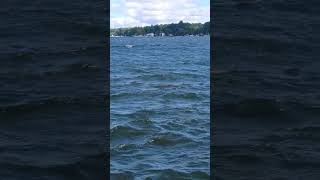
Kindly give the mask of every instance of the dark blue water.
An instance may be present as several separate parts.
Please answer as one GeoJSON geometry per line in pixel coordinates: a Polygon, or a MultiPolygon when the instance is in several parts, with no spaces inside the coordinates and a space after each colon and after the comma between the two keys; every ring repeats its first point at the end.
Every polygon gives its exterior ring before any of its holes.
{"type": "Polygon", "coordinates": [[[111,38],[111,146],[111,171],[113,179],[143,179],[147,178],[158,179],[209,179],[210,138],[209,121],[209,98],[210,38],[206,37],[174,37],[136,38],[132,37],[116,38],[111,38]]]}
{"type": "Polygon", "coordinates": [[[105,164],[107,144],[106,139],[107,132],[106,123],[108,118],[105,95],[107,94],[106,61],[106,37],[104,31],[106,27],[106,16],[105,1],[96,0],[88,2],[80,0],[63,1],[59,0],[37,0],[33,1],[13,0],[3,0],[0,7],[0,50],[0,140],[0,179],[12,180],[31,179],[61,180],[66,179],[105,179],[107,172],[105,164]]]}
{"type": "Polygon", "coordinates": [[[320,25],[319,20],[320,16],[319,1],[313,0],[308,1],[294,0],[216,0],[212,2],[213,18],[213,41],[215,45],[213,55],[215,60],[212,65],[213,71],[214,92],[211,97],[213,102],[213,131],[212,141],[213,159],[212,168],[217,179],[283,180],[287,179],[294,180],[306,179],[311,180],[316,180],[320,178],[320,155],[319,150],[320,130],[320,90],[319,35],[320,25]]]}

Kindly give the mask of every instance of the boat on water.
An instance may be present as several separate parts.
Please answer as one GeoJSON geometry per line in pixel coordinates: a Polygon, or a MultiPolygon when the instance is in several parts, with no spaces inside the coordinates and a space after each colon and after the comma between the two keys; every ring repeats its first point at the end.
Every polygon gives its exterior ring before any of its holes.
{"type": "Polygon", "coordinates": [[[128,48],[133,48],[135,46],[133,45],[128,44],[124,46],[128,48]]]}

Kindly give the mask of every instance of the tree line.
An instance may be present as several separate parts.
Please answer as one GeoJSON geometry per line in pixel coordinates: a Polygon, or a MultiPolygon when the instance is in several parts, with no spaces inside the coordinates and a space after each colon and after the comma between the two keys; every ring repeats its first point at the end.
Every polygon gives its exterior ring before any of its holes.
{"type": "Polygon", "coordinates": [[[144,36],[148,34],[152,33],[156,36],[160,36],[163,32],[166,36],[172,35],[173,36],[195,35],[208,35],[210,32],[210,22],[203,23],[186,23],[182,21],[178,23],[164,24],[141,27],[125,28],[111,29],[110,33],[114,36],[144,36]]]}

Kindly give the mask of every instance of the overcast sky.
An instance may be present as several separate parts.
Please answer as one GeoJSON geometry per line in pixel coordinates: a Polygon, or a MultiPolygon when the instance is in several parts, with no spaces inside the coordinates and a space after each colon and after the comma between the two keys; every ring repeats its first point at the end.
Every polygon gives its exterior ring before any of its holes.
{"type": "Polygon", "coordinates": [[[206,22],[210,20],[210,0],[111,0],[111,28],[143,26],[154,24],[158,24],[175,23],[181,20],[185,22],[206,22]]]}

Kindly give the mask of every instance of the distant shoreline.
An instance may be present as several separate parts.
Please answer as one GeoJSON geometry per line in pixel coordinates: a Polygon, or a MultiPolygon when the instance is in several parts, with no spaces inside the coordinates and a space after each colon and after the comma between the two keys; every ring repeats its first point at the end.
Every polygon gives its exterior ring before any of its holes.
{"type": "Polygon", "coordinates": [[[167,36],[171,37],[176,36],[202,36],[209,35],[210,33],[210,22],[202,23],[186,23],[182,21],[178,23],[164,24],[147,26],[143,27],[122,28],[112,29],[110,31],[110,37],[162,37],[167,36]]]}

